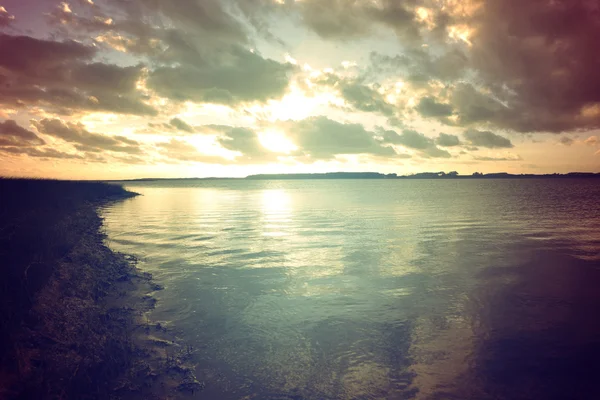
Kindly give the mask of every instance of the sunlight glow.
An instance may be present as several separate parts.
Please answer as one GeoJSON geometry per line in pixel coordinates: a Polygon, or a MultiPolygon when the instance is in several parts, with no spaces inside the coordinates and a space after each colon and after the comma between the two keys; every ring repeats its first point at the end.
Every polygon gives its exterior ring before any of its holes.
{"type": "Polygon", "coordinates": [[[263,236],[268,236],[275,237],[286,236],[289,224],[291,212],[291,197],[285,190],[279,189],[271,189],[262,191],[262,208],[265,221],[263,236]]]}
{"type": "Polygon", "coordinates": [[[456,25],[449,28],[448,36],[453,39],[457,41],[461,40],[461,41],[465,42],[468,46],[472,46],[472,42],[469,39],[473,31],[467,26],[463,25],[456,25]]]}
{"type": "Polygon", "coordinates": [[[296,65],[298,64],[297,60],[292,57],[289,53],[285,53],[284,56],[284,58],[287,63],[292,63],[290,64],[296,65]]]}
{"type": "Polygon", "coordinates": [[[270,100],[267,105],[259,105],[249,108],[250,111],[259,113],[263,112],[267,114],[270,121],[300,120],[308,117],[314,114],[315,110],[320,107],[325,107],[329,105],[343,105],[343,100],[333,90],[329,91],[322,91],[309,96],[301,89],[297,85],[292,85],[289,92],[280,100],[270,100]]]}
{"type": "Polygon", "coordinates": [[[72,13],[72,11],[68,3],[64,2],[63,1],[60,5],[61,10],[65,13],[72,13]]]}
{"type": "Polygon", "coordinates": [[[258,134],[259,140],[262,146],[269,150],[273,152],[279,153],[283,153],[287,154],[297,149],[297,146],[293,143],[282,133],[278,131],[273,130],[269,130],[258,134]]]}

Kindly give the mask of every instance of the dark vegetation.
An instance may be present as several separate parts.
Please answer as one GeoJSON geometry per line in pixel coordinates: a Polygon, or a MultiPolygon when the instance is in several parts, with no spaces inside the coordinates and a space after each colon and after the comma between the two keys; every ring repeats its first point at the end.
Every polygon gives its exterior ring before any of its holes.
{"type": "Polygon", "coordinates": [[[154,342],[164,329],[161,325],[140,327],[139,320],[144,310],[152,307],[155,300],[141,294],[131,295],[132,291],[146,284],[146,292],[161,289],[136,269],[132,258],[113,252],[105,245],[101,219],[96,211],[97,207],[108,202],[136,196],[120,186],[98,182],[86,182],[16,179],[0,179],[0,399],[76,399],[149,398],[164,397],[151,388],[158,382],[164,387],[165,377],[158,376],[166,370],[174,370],[179,376],[173,379],[181,388],[193,390],[201,388],[192,373],[183,367],[172,349],[160,349],[164,356],[150,356],[151,346],[140,346],[139,335],[152,333],[154,342]]]}
{"type": "Polygon", "coordinates": [[[600,173],[578,172],[573,172],[565,174],[510,174],[505,172],[484,174],[477,172],[470,175],[461,175],[455,171],[449,172],[426,172],[409,175],[398,175],[395,173],[384,174],[375,172],[340,172],[318,173],[264,174],[250,175],[244,178],[218,178],[214,177],[206,178],[151,178],[133,179],[127,181],[149,181],[172,180],[277,180],[300,180],[313,179],[317,180],[326,179],[541,179],[560,179],[583,178],[600,178],[600,173]]]}

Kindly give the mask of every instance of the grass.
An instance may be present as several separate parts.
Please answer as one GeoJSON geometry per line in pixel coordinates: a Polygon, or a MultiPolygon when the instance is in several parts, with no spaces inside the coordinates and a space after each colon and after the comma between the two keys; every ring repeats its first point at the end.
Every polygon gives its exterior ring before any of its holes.
{"type": "Polygon", "coordinates": [[[111,398],[112,383],[118,374],[131,366],[131,354],[136,351],[129,336],[132,317],[117,310],[105,309],[102,302],[116,281],[130,279],[135,270],[123,256],[112,252],[104,245],[101,230],[102,222],[95,208],[106,202],[135,196],[119,186],[106,183],[23,179],[0,179],[0,356],[0,398],[35,398],[82,399],[111,398]]]}

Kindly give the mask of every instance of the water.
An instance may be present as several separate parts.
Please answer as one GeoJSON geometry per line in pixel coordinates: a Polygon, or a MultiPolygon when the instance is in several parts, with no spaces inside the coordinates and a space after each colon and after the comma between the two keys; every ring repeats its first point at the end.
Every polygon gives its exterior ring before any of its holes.
{"type": "Polygon", "coordinates": [[[152,273],[165,290],[156,293],[159,301],[152,317],[169,323],[194,348],[199,378],[208,384],[202,398],[240,399],[598,399],[600,391],[596,383],[600,353],[600,322],[596,315],[600,301],[600,183],[587,180],[369,180],[235,181],[168,181],[127,184],[127,188],[144,195],[109,206],[103,211],[110,247],[142,258],[141,268],[152,273]]]}

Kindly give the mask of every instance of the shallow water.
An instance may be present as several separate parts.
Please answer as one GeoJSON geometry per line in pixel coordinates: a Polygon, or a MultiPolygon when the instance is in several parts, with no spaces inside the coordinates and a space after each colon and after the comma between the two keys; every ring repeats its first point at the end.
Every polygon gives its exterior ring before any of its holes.
{"type": "Polygon", "coordinates": [[[156,293],[159,301],[152,318],[168,322],[195,349],[198,377],[207,383],[203,398],[296,399],[533,399],[598,398],[600,391],[595,381],[600,350],[600,324],[595,316],[600,302],[600,182],[591,180],[351,180],[257,181],[234,180],[230,181],[171,181],[127,183],[126,187],[143,195],[103,209],[110,247],[142,258],[141,268],[152,273],[165,290],[156,293]]]}

